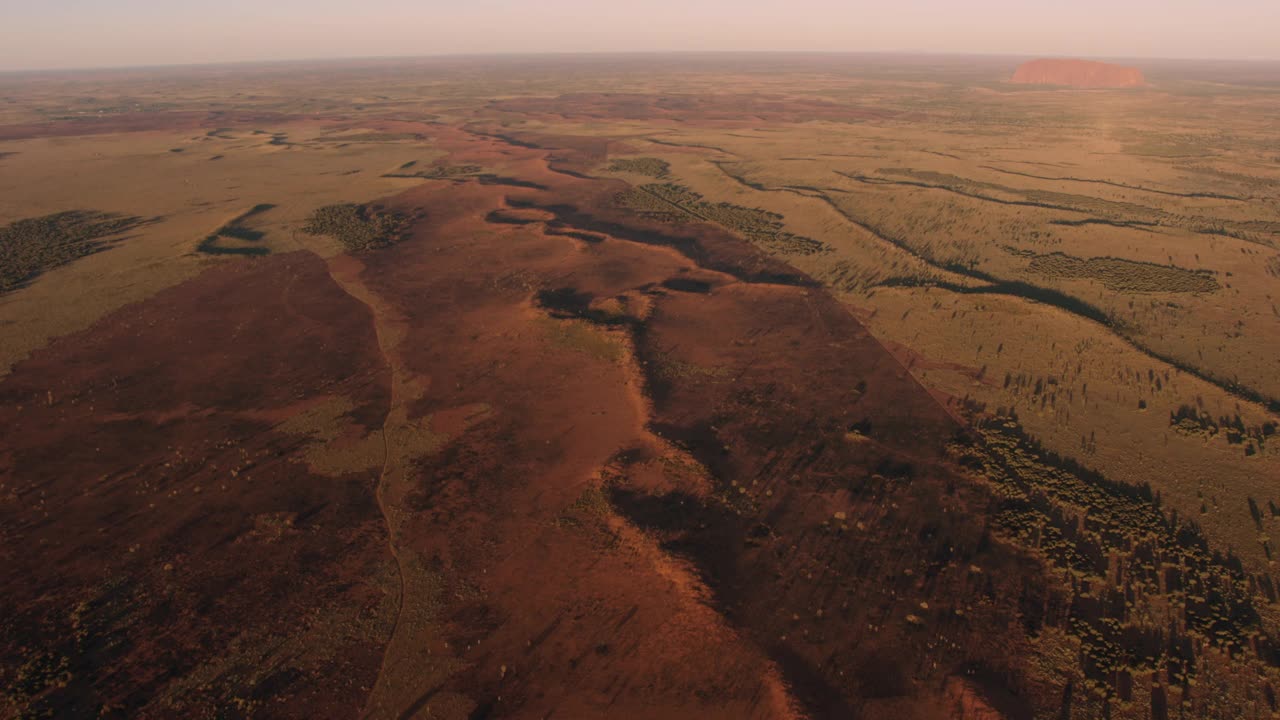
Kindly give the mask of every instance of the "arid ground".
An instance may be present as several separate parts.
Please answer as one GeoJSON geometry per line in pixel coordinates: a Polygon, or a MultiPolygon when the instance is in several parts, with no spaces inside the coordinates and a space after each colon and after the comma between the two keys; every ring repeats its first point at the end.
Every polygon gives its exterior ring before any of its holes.
{"type": "Polygon", "coordinates": [[[436,59],[0,75],[0,718],[856,718],[1069,719],[1274,718],[1280,711],[1280,581],[1271,534],[1280,520],[1280,65],[1139,62],[1145,87],[1087,90],[1008,82],[1023,58],[785,55],[691,55],[436,59]]]}

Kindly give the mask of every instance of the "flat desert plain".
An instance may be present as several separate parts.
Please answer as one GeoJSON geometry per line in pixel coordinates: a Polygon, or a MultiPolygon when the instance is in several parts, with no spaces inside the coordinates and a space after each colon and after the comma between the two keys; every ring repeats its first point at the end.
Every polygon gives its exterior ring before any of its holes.
{"type": "Polygon", "coordinates": [[[1012,81],[1021,58],[776,54],[425,59],[0,75],[0,704],[2,718],[859,718],[1068,719],[1273,718],[1280,710],[1280,587],[1271,535],[1280,517],[1280,65],[1138,62],[1135,87],[1086,89],[1012,81]]]}

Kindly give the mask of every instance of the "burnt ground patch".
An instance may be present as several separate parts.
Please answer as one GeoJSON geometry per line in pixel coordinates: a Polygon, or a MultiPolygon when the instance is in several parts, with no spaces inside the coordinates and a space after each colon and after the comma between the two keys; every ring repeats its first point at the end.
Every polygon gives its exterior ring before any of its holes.
{"type": "Polygon", "coordinates": [[[0,504],[0,554],[8,568],[0,587],[0,665],[12,705],[30,716],[187,715],[236,705],[278,715],[344,715],[364,699],[357,685],[371,682],[386,627],[376,581],[386,545],[373,495],[374,473],[317,476],[300,457],[307,440],[274,429],[301,399],[337,395],[351,399],[349,421],[359,432],[378,425],[387,408],[386,374],[366,311],[331,281],[322,260],[298,252],[250,262],[228,262],[38,351],[0,382],[0,474],[18,502],[0,504]],[[296,650],[272,656],[268,650],[283,637],[296,637],[296,650]],[[351,623],[364,628],[354,636],[339,630],[351,623]]]}

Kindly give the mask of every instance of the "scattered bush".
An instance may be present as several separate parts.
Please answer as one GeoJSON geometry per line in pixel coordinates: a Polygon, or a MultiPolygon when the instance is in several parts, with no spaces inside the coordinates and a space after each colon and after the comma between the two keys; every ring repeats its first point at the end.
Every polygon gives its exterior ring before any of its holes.
{"type": "Polygon", "coordinates": [[[400,239],[408,226],[408,220],[404,215],[384,210],[373,206],[352,204],[339,204],[319,208],[312,215],[303,229],[309,234],[330,236],[337,240],[350,251],[362,251],[389,246],[400,239]]]}
{"type": "Polygon", "coordinates": [[[78,210],[16,221],[0,229],[0,293],[11,291],[30,281],[44,272],[105,248],[104,239],[133,229],[143,222],[141,218],[92,211],[78,210]]]}
{"type": "Polygon", "coordinates": [[[670,166],[666,161],[655,158],[642,157],[644,158],[627,158],[614,160],[607,169],[613,172],[627,172],[660,179],[668,177],[670,166]]]}
{"type": "Polygon", "coordinates": [[[783,216],[768,211],[725,203],[706,202],[701,195],[686,187],[669,183],[638,186],[620,194],[618,198],[619,203],[647,217],[667,222],[684,222],[693,219],[719,224],[771,252],[788,255],[812,255],[832,252],[830,246],[813,239],[796,235],[783,230],[783,216]]]}
{"type": "Polygon", "coordinates": [[[1212,274],[1205,271],[1196,271],[1170,266],[1110,257],[1080,258],[1056,252],[1037,256],[1031,261],[1029,268],[1032,272],[1059,278],[1083,278],[1101,281],[1109,290],[1125,292],[1210,292],[1218,290],[1220,286],[1212,274]]]}
{"type": "Polygon", "coordinates": [[[384,177],[433,179],[455,179],[473,176],[482,172],[483,168],[476,165],[452,165],[434,166],[413,170],[416,161],[403,164],[397,172],[384,174],[384,177]]]}

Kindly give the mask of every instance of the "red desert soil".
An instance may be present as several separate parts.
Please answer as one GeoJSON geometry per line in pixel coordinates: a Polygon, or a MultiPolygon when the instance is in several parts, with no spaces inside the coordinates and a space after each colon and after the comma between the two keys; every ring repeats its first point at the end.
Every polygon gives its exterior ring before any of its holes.
{"type": "Polygon", "coordinates": [[[375,428],[387,411],[387,377],[367,311],[330,280],[323,261],[306,252],[222,266],[35,353],[0,384],[0,499],[0,562],[6,567],[0,604],[0,666],[25,669],[25,684],[10,691],[39,697],[53,717],[96,717],[98,710],[116,708],[115,716],[181,716],[234,702],[280,715],[347,717],[358,710],[371,683],[392,618],[375,583],[386,570],[385,533],[373,496],[376,477],[369,471],[330,478],[311,473],[298,457],[306,439],[278,432],[277,424],[327,396],[350,398],[352,424],[375,428]]]}
{"type": "Polygon", "coordinates": [[[156,717],[195,707],[240,715],[397,718],[845,718],[1025,716],[1058,700],[1020,672],[1032,648],[1018,619],[1019,598],[1044,595],[1042,566],[990,540],[986,528],[990,496],[946,467],[941,450],[961,428],[839,302],[791,269],[716,227],[652,224],[614,206],[621,183],[587,177],[602,148],[531,136],[514,143],[483,133],[430,127],[452,164],[504,164],[513,181],[428,182],[384,203],[423,214],[409,239],[384,250],[322,261],[306,253],[230,263],[50,346],[0,383],[0,431],[17,440],[0,459],[4,505],[4,662],[27,662],[27,647],[60,648],[39,667],[66,667],[71,681],[33,689],[56,713],[113,706],[124,716],[156,717]],[[348,398],[345,430],[330,445],[375,440],[378,452],[367,470],[317,475],[308,439],[279,430],[334,397],[348,398]]]}
{"type": "Polygon", "coordinates": [[[1141,71],[1136,68],[1095,61],[1072,59],[1039,59],[1024,63],[1017,68],[1011,80],[1012,83],[1054,85],[1081,88],[1123,88],[1145,86],[1145,80],[1141,71]]]}
{"type": "Polygon", "coordinates": [[[72,116],[41,122],[6,125],[0,125],[0,141],[6,141],[44,137],[63,137],[105,134],[205,128],[244,128],[296,120],[296,116],[264,112],[153,112],[140,111],[97,115],[72,116]]]}

